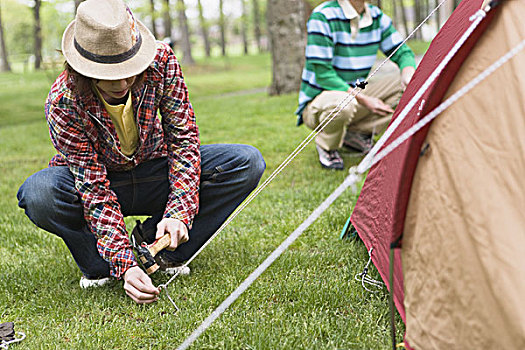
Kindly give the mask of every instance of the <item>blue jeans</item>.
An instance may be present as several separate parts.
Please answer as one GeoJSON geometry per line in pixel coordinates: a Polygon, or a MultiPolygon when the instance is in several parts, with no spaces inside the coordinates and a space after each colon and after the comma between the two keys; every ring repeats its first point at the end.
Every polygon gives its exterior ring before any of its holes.
{"type": "MultiPolygon", "coordinates": [[[[171,262],[182,262],[190,258],[212,235],[235,209],[257,185],[265,168],[265,163],[259,151],[252,146],[244,145],[201,145],[201,174],[199,196],[200,208],[189,234],[189,241],[180,245],[174,252],[162,251],[163,256],[171,262]]],[[[96,238],[90,231],[84,217],[82,204],[74,185],[74,177],[67,166],[59,166],[44,169],[30,176],[19,189],[17,196],[20,206],[35,225],[62,238],[69,249],[82,273],[89,278],[97,278],[109,276],[109,263],[101,258],[96,247],[96,238]]],[[[110,188],[116,193],[123,215],[151,216],[144,223],[144,231],[154,233],[156,224],[162,219],[169,191],[167,158],[159,158],[141,164],[129,171],[117,172],[108,172],[107,176],[110,182],[110,188]]],[[[150,236],[147,240],[155,238],[150,236]]]]}

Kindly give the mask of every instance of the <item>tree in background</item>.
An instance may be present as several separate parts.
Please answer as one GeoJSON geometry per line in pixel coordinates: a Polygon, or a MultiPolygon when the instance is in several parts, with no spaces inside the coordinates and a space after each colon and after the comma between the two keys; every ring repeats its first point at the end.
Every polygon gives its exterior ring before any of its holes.
{"type": "MultiPolygon", "coordinates": [[[[440,12],[439,10],[435,12],[436,30],[437,31],[439,31],[441,27],[441,23],[440,12]]],[[[434,7],[437,7],[439,4],[439,0],[435,0],[434,3],[434,7]]]]}
{"type": "Polygon", "coordinates": [[[169,42],[172,47],[174,44],[174,42],[172,38],[172,21],[170,11],[170,0],[164,0],[163,13],[164,34],[164,38],[170,39],[169,40],[169,42]]]}
{"type": "Polygon", "coordinates": [[[1,58],[1,62],[0,71],[4,72],[11,71],[11,68],[8,59],[7,51],[4,36],[3,23],[2,25],[1,7],[0,9],[0,42],[1,58]]]}
{"type": "Polygon", "coordinates": [[[208,29],[208,24],[205,18],[204,19],[203,7],[201,1],[202,0],[198,0],[197,4],[199,13],[199,21],[205,50],[206,57],[210,57],[211,55],[211,48],[208,29]]]}
{"type": "Polygon", "coordinates": [[[399,1],[401,16],[402,21],[404,30],[405,30],[405,35],[407,35],[411,32],[409,29],[406,11],[406,9],[404,5],[404,1],[402,0],[400,1],[399,1]]]}
{"type": "MultiPolygon", "coordinates": [[[[420,23],[421,23],[422,19],[421,17],[422,11],[421,7],[422,7],[421,1],[415,1],[414,4],[415,21],[416,25],[420,23]]],[[[414,33],[414,38],[418,39],[422,39],[421,31],[419,30],[414,33]]]]}
{"type": "Polygon", "coordinates": [[[192,49],[190,39],[190,32],[187,18],[186,13],[186,8],[184,0],[178,0],[177,4],[177,8],[179,23],[179,28],[181,36],[181,48],[183,53],[183,57],[181,63],[189,65],[195,64],[195,61],[192,55],[192,49]]]}
{"type": "Polygon", "coordinates": [[[34,16],[34,51],[35,61],[34,63],[35,69],[40,69],[42,64],[42,40],[41,27],[40,14],[41,0],[34,0],[33,14],[34,16]]]}
{"type": "Polygon", "coordinates": [[[272,56],[272,83],[269,91],[270,95],[276,95],[294,92],[299,90],[301,79],[301,74],[304,63],[304,55],[306,43],[306,29],[304,24],[305,10],[305,6],[303,0],[268,0],[267,7],[267,25],[272,56]]]}
{"type": "Polygon", "coordinates": [[[153,36],[158,39],[158,34],[156,28],[156,23],[155,25],[156,19],[155,2],[154,0],[150,0],[151,19],[151,27],[153,36]]]}
{"type": "Polygon", "coordinates": [[[219,18],[220,36],[221,50],[222,56],[226,56],[226,36],[225,31],[226,33],[226,27],[224,9],[224,0],[219,0],[219,18]]]}
{"type": "Polygon", "coordinates": [[[241,33],[243,45],[244,54],[247,55],[249,52],[249,47],[247,35],[248,17],[247,11],[246,0],[240,0],[241,2],[242,9],[241,26],[241,33]]]}
{"type": "Polygon", "coordinates": [[[259,0],[253,0],[252,2],[253,12],[253,16],[254,34],[257,45],[258,51],[261,52],[263,51],[262,43],[262,39],[260,19],[259,0]]]}

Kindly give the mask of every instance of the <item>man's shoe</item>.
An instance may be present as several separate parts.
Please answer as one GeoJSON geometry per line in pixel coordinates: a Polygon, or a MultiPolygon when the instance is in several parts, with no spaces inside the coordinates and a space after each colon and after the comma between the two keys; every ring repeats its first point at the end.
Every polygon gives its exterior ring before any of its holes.
{"type": "Polygon", "coordinates": [[[344,167],[343,159],[342,159],[337,150],[327,151],[322,148],[316,144],[316,148],[319,155],[319,160],[321,164],[324,168],[331,169],[342,170],[344,167]]]}
{"type": "Polygon", "coordinates": [[[79,283],[81,288],[83,289],[100,287],[105,285],[109,283],[112,279],[109,277],[94,279],[90,279],[85,276],[82,276],[79,283]]]}
{"type": "Polygon", "coordinates": [[[343,142],[343,146],[354,152],[357,152],[365,154],[369,152],[373,146],[372,138],[371,135],[368,135],[356,132],[347,132],[344,138],[343,142]]]}

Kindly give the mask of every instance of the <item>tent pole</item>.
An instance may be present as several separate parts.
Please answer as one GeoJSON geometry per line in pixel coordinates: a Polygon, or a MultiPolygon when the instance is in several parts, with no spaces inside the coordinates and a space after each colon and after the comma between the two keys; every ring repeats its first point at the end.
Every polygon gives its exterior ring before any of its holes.
{"type": "Polygon", "coordinates": [[[390,246],[390,261],[389,268],[390,266],[389,277],[389,283],[390,289],[389,298],[390,316],[391,330],[392,350],[396,350],[396,340],[395,317],[394,294],[393,282],[394,284],[394,246],[390,246]]]}

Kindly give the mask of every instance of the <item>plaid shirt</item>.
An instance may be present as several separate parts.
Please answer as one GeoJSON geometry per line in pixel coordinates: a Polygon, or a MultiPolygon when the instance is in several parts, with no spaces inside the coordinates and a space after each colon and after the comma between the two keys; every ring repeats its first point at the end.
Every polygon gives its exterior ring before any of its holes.
{"type": "Polygon", "coordinates": [[[191,228],[193,218],[198,210],[198,191],[200,175],[200,142],[194,114],[180,67],[170,47],[159,42],[155,59],[145,72],[144,83],[131,91],[134,113],[139,131],[139,145],[135,153],[129,158],[121,152],[115,128],[106,110],[95,95],[81,96],[75,93],[74,82],[63,72],[53,84],[45,105],[45,112],[52,142],[58,153],[50,162],[50,166],[67,165],[75,178],[75,185],[84,207],[84,216],[91,230],[97,236],[97,247],[100,254],[110,264],[112,276],[119,278],[131,267],[137,265],[127,233],[120,206],[107,178],[107,171],[128,171],[142,162],[161,157],[168,157],[170,190],[164,216],[179,219],[191,228]],[[159,110],[162,119],[156,115],[159,110]]]}

